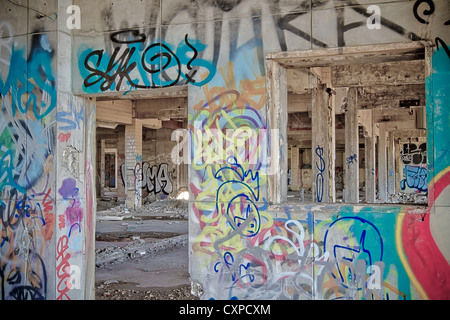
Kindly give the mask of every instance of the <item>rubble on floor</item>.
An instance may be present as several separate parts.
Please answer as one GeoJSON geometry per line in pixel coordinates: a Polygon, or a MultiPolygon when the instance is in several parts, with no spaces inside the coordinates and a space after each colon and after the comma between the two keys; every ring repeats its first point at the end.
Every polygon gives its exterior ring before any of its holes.
{"type": "Polygon", "coordinates": [[[167,198],[144,204],[137,210],[130,210],[125,203],[116,203],[115,207],[114,202],[106,201],[99,200],[101,206],[107,209],[97,211],[97,220],[115,220],[138,219],[181,219],[188,220],[188,201],[184,200],[178,200],[171,198],[167,198]]]}
{"type": "Polygon", "coordinates": [[[163,289],[145,289],[141,290],[134,288],[135,289],[130,289],[127,283],[116,281],[114,280],[96,284],[96,300],[198,300],[199,298],[192,294],[190,286],[181,286],[177,288],[163,289]]]}
{"type": "Polygon", "coordinates": [[[191,288],[189,284],[188,261],[188,202],[184,200],[179,200],[169,198],[149,203],[143,204],[141,208],[135,211],[129,210],[125,204],[112,201],[98,200],[96,235],[96,299],[107,300],[191,300],[199,298],[191,294],[191,288]]]}
{"type": "Polygon", "coordinates": [[[100,267],[105,264],[108,264],[122,262],[126,260],[130,260],[137,259],[145,255],[152,256],[170,249],[177,247],[187,246],[188,242],[188,235],[186,234],[170,238],[158,240],[158,241],[149,243],[144,240],[137,237],[130,243],[121,247],[114,245],[105,247],[100,249],[96,249],[96,266],[100,267]]]}

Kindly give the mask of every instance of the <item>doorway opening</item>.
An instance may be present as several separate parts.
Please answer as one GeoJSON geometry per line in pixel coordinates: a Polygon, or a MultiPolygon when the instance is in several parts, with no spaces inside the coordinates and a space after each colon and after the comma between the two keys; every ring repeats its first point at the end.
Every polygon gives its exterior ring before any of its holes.
{"type": "Polygon", "coordinates": [[[426,205],[428,201],[427,178],[427,156],[430,143],[427,139],[426,115],[425,79],[429,71],[429,58],[424,44],[410,43],[330,49],[267,55],[268,68],[280,70],[268,83],[269,87],[278,89],[287,96],[278,98],[269,95],[269,109],[278,112],[281,117],[287,117],[287,146],[288,152],[286,180],[288,185],[286,199],[292,201],[323,203],[389,203],[426,205]],[[283,106],[283,98],[288,104],[283,106]]]}
{"type": "Polygon", "coordinates": [[[96,184],[97,206],[96,241],[96,299],[196,299],[191,295],[188,266],[188,201],[180,196],[187,189],[188,179],[187,163],[177,164],[172,161],[171,152],[178,142],[173,140],[175,130],[187,128],[187,86],[169,93],[156,90],[141,93],[131,99],[126,96],[102,97],[96,100],[96,184]]]}

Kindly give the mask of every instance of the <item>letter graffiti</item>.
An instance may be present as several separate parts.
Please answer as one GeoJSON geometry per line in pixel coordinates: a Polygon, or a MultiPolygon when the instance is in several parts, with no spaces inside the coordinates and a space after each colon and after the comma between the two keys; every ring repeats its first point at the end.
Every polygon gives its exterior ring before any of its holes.
{"type": "MultiPolygon", "coordinates": [[[[151,166],[148,162],[143,162],[141,168],[141,163],[137,162],[134,173],[135,171],[136,190],[146,188],[149,193],[153,192],[156,194],[162,192],[167,195],[173,192],[173,187],[171,173],[169,170],[168,164],[164,163],[159,165],[155,165],[151,166]]],[[[122,180],[125,187],[125,183],[123,169],[124,164],[121,167],[122,176],[122,180]]]]}
{"type": "Polygon", "coordinates": [[[319,158],[320,167],[317,160],[315,164],[317,169],[318,169],[318,173],[316,177],[316,192],[317,200],[318,202],[322,202],[323,198],[323,194],[324,182],[323,172],[325,171],[325,162],[323,158],[323,148],[319,146],[318,146],[315,151],[316,154],[319,158]]]}
{"type": "Polygon", "coordinates": [[[63,236],[59,238],[57,246],[57,260],[59,262],[56,268],[57,277],[59,281],[57,285],[57,290],[59,294],[56,300],[62,300],[64,299],[71,300],[67,293],[72,287],[71,282],[70,268],[71,268],[69,261],[71,254],[67,252],[68,248],[69,248],[68,244],[69,240],[67,236],[63,234],[63,236]]]}
{"type": "Polygon", "coordinates": [[[403,144],[403,148],[401,152],[401,160],[403,164],[422,165],[426,164],[427,162],[427,151],[426,144],[425,142],[420,144],[419,145],[414,143],[405,143],[403,144]]]}
{"type": "Polygon", "coordinates": [[[205,60],[197,58],[199,50],[203,50],[206,47],[197,41],[190,40],[187,34],[174,53],[170,45],[160,42],[152,43],[145,48],[142,53],[137,52],[139,47],[135,44],[142,41],[146,38],[138,32],[130,31],[133,35],[139,36],[138,40],[118,40],[117,36],[124,32],[111,35],[111,39],[120,44],[127,44],[131,45],[123,50],[120,46],[115,48],[111,56],[103,49],[91,51],[85,56],[83,67],[79,70],[86,75],[83,84],[86,89],[92,87],[94,91],[121,90],[124,79],[130,87],[136,89],[144,89],[173,86],[179,84],[186,84],[191,83],[196,86],[200,86],[206,83],[214,76],[216,69],[212,64],[205,60]],[[199,81],[193,78],[202,66],[209,73],[204,80],[199,81]],[[143,84],[131,74],[137,69],[143,84]],[[140,54],[140,60],[136,58],[140,54]]]}
{"type": "Polygon", "coordinates": [[[415,189],[419,192],[427,192],[428,189],[427,184],[427,169],[426,167],[407,165],[404,168],[404,174],[405,178],[400,182],[400,186],[403,191],[407,188],[415,189]]]}

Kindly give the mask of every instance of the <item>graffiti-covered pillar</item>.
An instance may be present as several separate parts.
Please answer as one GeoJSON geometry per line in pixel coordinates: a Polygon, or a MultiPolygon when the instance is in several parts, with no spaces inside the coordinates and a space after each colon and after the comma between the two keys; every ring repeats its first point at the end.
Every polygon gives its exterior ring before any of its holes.
{"type": "Polygon", "coordinates": [[[267,144],[269,147],[267,151],[270,156],[270,161],[266,161],[266,172],[268,175],[268,187],[269,199],[274,203],[281,203],[287,199],[287,175],[288,155],[287,132],[287,73],[285,68],[276,63],[270,61],[266,63],[267,75],[267,92],[270,92],[267,98],[267,113],[269,132],[270,137],[267,144]]]}
{"type": "Polygon", "coordinates": [[[345,161],[346,159],[345,168],[345,196],[344,201],[347,203],[359,203],[359,141],[358,118],[357,92],[357,88],[352,87],[348,89],[347,98],[347,107],[345,115],[345,161]]]}
{"type": "Polygon", "coordinates": [[[330,203],[335,201],[334,183],[335,169],[335,136],[334,132],[335,124],[335,115],[334,106],[330,103],[326,85],[319,82],[314,90],[312,106],[312,143],[313,157],[312,161],[313,183],[313,200],[317,202],[330,203]]]}
{"type": "MultiPolygon", "coordinates": [[[[56,172],[56,180],[48,186],[55,192],[55,212],[54,223],[56,236],[54,249],[56,253],[54,270],[50,269],[49,277],[55,277],[55,285],[50,289],[56,294],[49,299],[66,300],[95,299],[95,220],[96,204],[95,181],[95,154],[96,116],[95,99],[72,95],[72,48],[73,44],[72,31],[66,27],[66,19],[58,19],[57,48],[55,58],[57,58],[57,67],[55,76],[57,85],[57,90],[55,144],[55,156],[52,160],[52,166],[47,168],[56,172]]],[[[65,15],[68,7],[73,1],[63,0],[58,3],[58,17],[65,15]]]]}
{"type": "Polygon", "coordinates": [[[138,119],[133,119],[132,124],[125,126],[125,166],[126,188],[125,192],[126,194],[126,203],[127,207],[135,210],[141,207],[142,201],[142,176],[143,178],[142,169],[142,122],[138,119]]]}

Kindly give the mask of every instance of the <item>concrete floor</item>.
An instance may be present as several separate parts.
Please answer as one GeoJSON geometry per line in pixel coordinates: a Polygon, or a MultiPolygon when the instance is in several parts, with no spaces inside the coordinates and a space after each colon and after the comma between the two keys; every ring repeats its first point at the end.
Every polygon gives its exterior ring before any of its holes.
{"type": "Polygon", "coordinates": [[[143,206],[139,213],[130,213],[111,203],[105,203],[99,200],[99,210],[97,214],[96,237],[96,299],[119,299],[124,297],[128,299],[174,299],[197,299],[190,292],[190,283],[188,269],[188,248],[187,244],[188,224],[184,210],[187,210],[187,205],[181,205],[173,200],[164,200],[143,206]]]}

